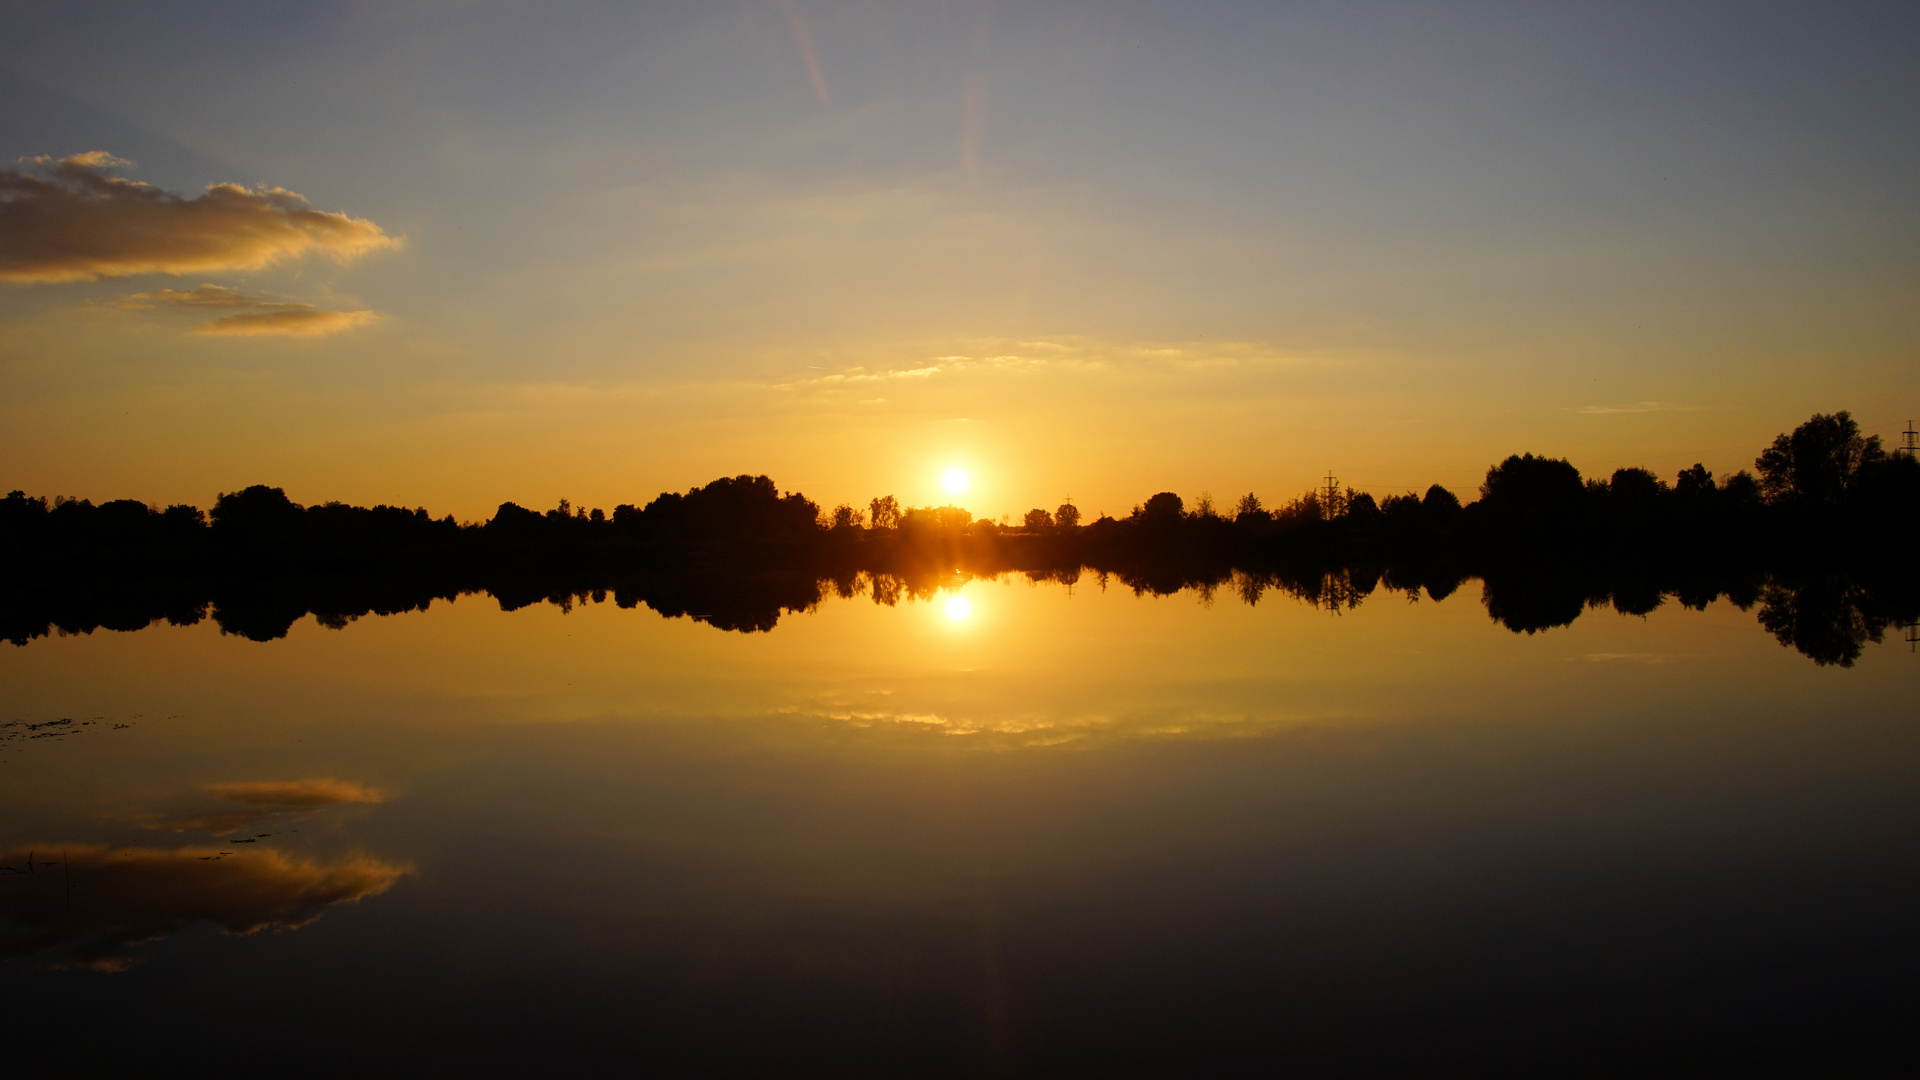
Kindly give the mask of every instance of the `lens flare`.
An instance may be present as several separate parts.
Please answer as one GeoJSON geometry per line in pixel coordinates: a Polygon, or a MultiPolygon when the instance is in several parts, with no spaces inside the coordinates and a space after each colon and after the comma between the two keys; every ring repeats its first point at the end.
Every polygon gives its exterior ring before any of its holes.
{"type": "Polygon", "coordinates": [[[963,621],[971,615],[971,604],[965,597],[956,596],[949,599],[945,606],[945,611],[948,618],[954,621],[963,621]]]}
{"type": "Polygon", "coordinates": [[[949,495],[957,495],[967,490],[970,485],[970,478],[964,470],[959,468],[950,468],[942,475],[942,486],[949,495]]]}

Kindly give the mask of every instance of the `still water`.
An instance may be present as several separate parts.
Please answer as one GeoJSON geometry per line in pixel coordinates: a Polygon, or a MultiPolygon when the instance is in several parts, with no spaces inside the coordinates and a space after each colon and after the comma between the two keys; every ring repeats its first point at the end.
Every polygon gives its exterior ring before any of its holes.
{"type": "Polygon", "coordinates": [[[277,642],[223,636],[212,624],[42,639],[0,654],[0,1004],[21,1059],[254,1062],[294,1073],[583,1064],[729,1072],[801,1067],[896,1074],[1027,1074],[1241,1064],[1339,1069],[1710,1062],[1800,1054],[1836,1062],[1903,1053],[1917,1000],[1920,803],[1920,659],[1900,640],[1869,647],[1851,669],[1811,664],[1727,602],[1636,617],[1595,610],[1565,629],[1518,635],[1495,625],[1467,589],[1443,602],[1379,596],[1339,614],[1286,599],[1148,595],[1009,579],[974,579],[896,606],[839,598],[750,635],[595,602],[504,612],[485,595],[329,630],[306,618],[277,642]]]}

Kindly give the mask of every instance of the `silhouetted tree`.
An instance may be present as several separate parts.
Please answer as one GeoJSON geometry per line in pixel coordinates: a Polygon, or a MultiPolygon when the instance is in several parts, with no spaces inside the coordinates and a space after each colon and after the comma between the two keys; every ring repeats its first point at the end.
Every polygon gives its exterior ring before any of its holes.
{"type": "Polygon", "coordinates": [[[1702,464],[1696,463],[1693,467],[1681,470],[1672,489],[1676,495],[1684,499],[1706,499],[1716,492],[1713,476],[1702,464]]]}
{"type": "Polygon", "coordinates": [[[1081,511],[1070,500],[1060,505],[1055,511],[1053,516],[1055,524],[1062,529],[1070,530],[1078,526],[1081,516],[1081,511]]]}
{"type": "Polygon", "coordinates": [[[1139,511],[1139,516],[1144,520],[1159,522],[1166,522],[1178,520],[1183,516],[1184,502],[1177,494],[1170,492],[1160,492],[1149,498],[1139,511]]]}
{"type": "Polygon", "coordinates": [[[1667,498],[1672,514],[1672,527],[1683,531],[1696,533],[1717,524],[1721,501],[1712,473],[1699,463],[1680,471],[1667,498]]]}
{"type": "Polygon", "coordinates": [[[1646,468],[1620,468],[1614,472],[1608,485],[1609,493],[1617,505],[1623,504],[1636,506],[1653,507],[1668,492],[1667,485],[1646,468]]]}
{"type": "Polygon", "coordinates": [[[900,523],[901,509],[894,495],[888,495],[870,500],[869,519],[874,528],[887,529],[896,527],[900,523]]]}
{"type": "Polygon", "coordinates": [[[1863,464],[1851,480],[1848,501],[1857,521],[1886,531],[1888,535],[1911,536],[1920,525],[1920,460],[1909,454],[1897,453],[1863,464]]]}
{"type": "Polygon", "coordinates": [[[499,538],[523,541],[534,539],[543,534],[543,517],[537,512],[529,510],[510,501],[502,503],[484,527],[487,534],[499,538]]]}
{"type": "Polygon", "coordinates": [[[214,537],[230,549],[256,556],[282,553],[299,540],[303,521],[303,507],[289,499],[281,488],[255,484],[238,492],[220,494],[210,515],[214,537]]]}
{"type": "Polygon", "coordinates": [[[1609,481],[1596,492],[1593,485],[1589,485],[1590,502],[1601,508],[1612,523],[1616,540],[1631,538],[1642,543],[1664,524],[1663,518],[1670,492],[1666,484],[1645,468],[1622,468],[1615,471],[1609,481]]]}
{"type": "Polygon", "coordinates": [[[1489,470],[1477,505],[1502,533],[1537,537],[1543,533],[1568,531],[1578,523],[1586,502],[1586,489],[1577,469],[1566,460],[1534,456],[1530,454],[1512,456],[1489,470]]]}
{"type": "Polygon", "coordinates": [[[1719,501],[1726,507],[1757,507],[1764,501],[1764,495],[1760,482],[1747,470],[1739,470],[1723,479],[1720,486],[1719,501]]]}
{"type": "Polygon", "coordinates": [[[972,513],[964,508],[950,505],[938,507],[910,508],[902,515],[901,528],[918,531],[952,531],[962,529],[972,523],[972,513]]]}
{"type": "Polygon", "coordinates": [[[1404,494],[1387,496],[1380,503],[1380,512],[1391,520],[1406,522],[1416,521],[1420,518],[1422,507],[1420,497],[1410,492],[1404,494]]]}
{"type": "Polygon", "coordinates": [[[1049,530],[1053,525],[1053,518],[1045,509],[1033,508],[1026,513],[1023,520],[1023,525],[1027,530],[1037,532],[1049,530]]]}
{"type": "Polygon", "coordinates": [[[1857,471],[1885,458],[1878,436],[1862,437],[1857,424],[1845,410],[1832,415],[1816,414],[1789,434],[1778,435],[1773,443],[1755,462],[1763,495],[1772,503],[1794,502],[1814,506],[1838,504],[1845,495],[1857,471]]]}
{"type": "Polygon", "coordinates": [[[641,511],[640,531],[647,542],[661,548],[684,551],[755,547],[803,542],[819,534],[819,506],[798,493],[782,493],[769,477],[744,475],[720,479],[684,494],[664,493],[641,511]]]}
{"type": "Polygon", "coordinates": [[[1277,521],[1290,526],[1297,526],[1304,522],[1319,521],[1324,517],[1324,504],[1318,491],[1310,490],[1274,511],[1272,516],[1277,521]]]}
{"type": "Polygon", "coordinates": [[[1463,509],[1458,497],[1448,489],[1438,484],[1433,484],[1427,489],[1422,500],[1423,511],[1430,517],[1442,521],[1451,521],[1463,509]]]}

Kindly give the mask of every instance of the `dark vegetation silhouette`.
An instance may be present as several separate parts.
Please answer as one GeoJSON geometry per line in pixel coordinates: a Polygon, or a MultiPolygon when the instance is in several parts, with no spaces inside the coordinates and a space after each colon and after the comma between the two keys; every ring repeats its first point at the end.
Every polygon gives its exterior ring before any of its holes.
{"type": "Polygon", "coordinates": [[[560,504],[543,512],[504,502],[484,524],[395,506],[301,505],[264,484],[220,495],[212,509],[9,495],[0,502],[0,558],[10,570],[0,594],[0,634],[18,645],[42,635],[214,620],[222,631],[264,641],[279,637],[306,614],[335,629],[365,615],[409,612],[468,593],[490,592],[506,610],[542,603],[642,605],[728,630],[762,631],[831,597],[869,596],[882,605],[927,596],[962,577],[1013,574],[1072,585],[1087,575],[1146,594],[1229,592],[1250,604],[1273,592],[1339,612],[1381,590],[1440,601],[1477,578],[1490,616],[1516,633],[1563,627],[1594,607],[1643,615],[1670,601],[1698,609],[1721,597],[1757,613],[1764,627],[1820,664],[1850,665],[1889,629],[1920,618],[1920,588],[1904,547],[1920,524],[1920,463],[1909,453],[1888,453],[1845,412],[1818,416],[1772,442],[1749,471],[1717,479],[1698,464],[1667,481],[1640,467],[1586,480],[1568,460],[1522,453],[1492,466],[1472,503],[1441,486],[1382,497],[1328,486],[1271,507],[1250,492],[1223,513],[1211,498],[1157,492],[1122,518],[1084,519],[1072,502],[1028,511],[1016,526],[976,520],[962,507],[904,507],[891,495],[828,510],[762,476],[741,475],[606,512],[560,504]]]}

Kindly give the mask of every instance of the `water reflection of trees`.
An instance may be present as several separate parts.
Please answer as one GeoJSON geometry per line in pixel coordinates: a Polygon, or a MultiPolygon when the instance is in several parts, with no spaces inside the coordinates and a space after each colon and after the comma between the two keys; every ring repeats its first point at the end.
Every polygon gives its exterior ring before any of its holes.
{"type": "Polygon", "coordinates": [[[1016,579],[1074,590],[1092,575],[1101,588],[1120,587],[1142,596],[1193,595],[1207,603],[1221,594],[1252,606],[1275,596],[1331,612],[1351,611],[1380,592],[1411,600],[1443,601],[1475,579],[1490,618],[1511,631],[1532,634],[1570,625],[1585,613],[1604,608],[1626,615],[1646,615],[1671,602],[1697,611],[1722,598],[1744,611],[1757,608],[1761,626],[1818,663],[1850,666],[1890,628],[1920,619],[1920,592],[1913,573],[1884,565],[1864,567],[1818,561],[1770,570],[1753,563],[1607,563],[1588,560],[1512,560],[1479,566],[1472,575],[1446,564],[1330,565],[1308,562],[1248,566],[1181,558],[1033,565],[945,550],[933,558],[894,559],[881,566],[717,566],[643,574],[519,575],[478,582],[410,578],[296,577],[194,580],[127,578],[58,583],[58,588],[16,589],[0,597],[0,633],[18,645],[40,636],[212,622],[224,633],[264,642],[285,636],[296,622],[311,614],[321,626],[340,630],[361,617],[415,612],[464,595],[491,595],[508,612],[543,603],[566,609],[611,599],[620,609],[644,608],[735,632],[768,632],[790,615],[813,611],[824,603],[864,598],[883,606],[926,601],[973,580],[1016,579]]]}
{"type": "Polygon", "coordinates": [[[1769,581],[1760,592],[1759,622],[1785,646],[1791,646],[1821,665],[1853,666],[1868,643],[1880,643],[1889,626],[1911,624],[1917,616],[1910,598],[1890,598],[1842,577],[1822,575],[1809,579],[1769,581]]]}

